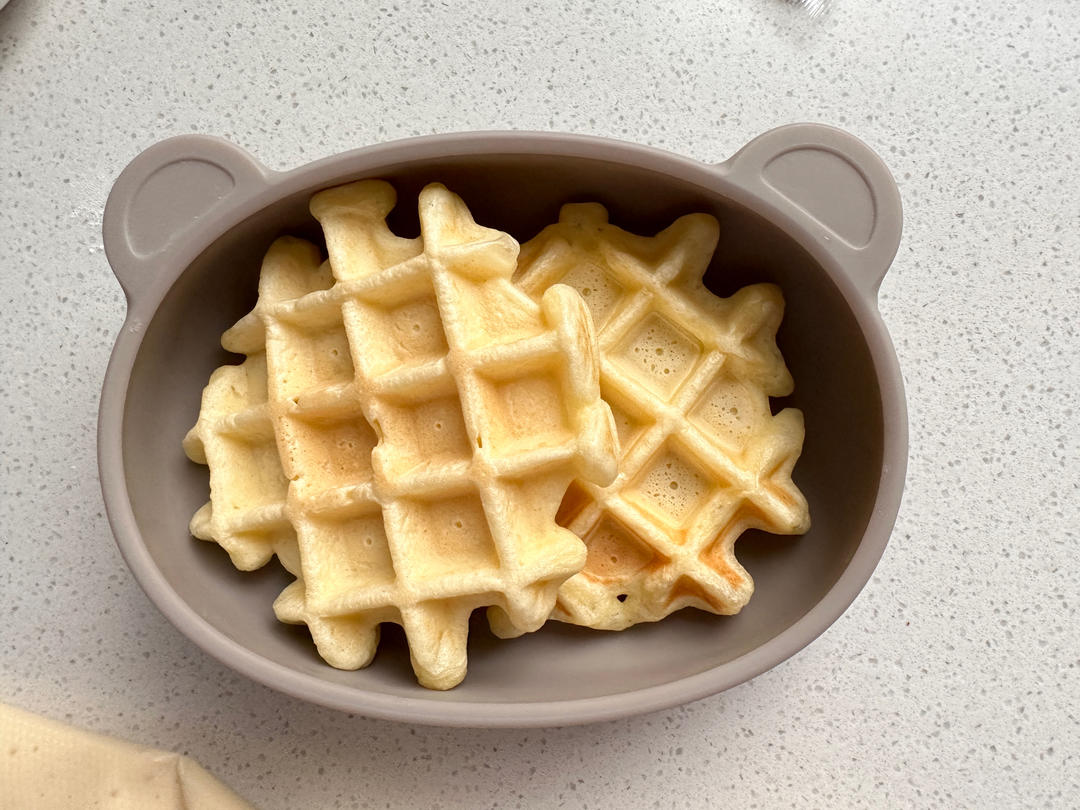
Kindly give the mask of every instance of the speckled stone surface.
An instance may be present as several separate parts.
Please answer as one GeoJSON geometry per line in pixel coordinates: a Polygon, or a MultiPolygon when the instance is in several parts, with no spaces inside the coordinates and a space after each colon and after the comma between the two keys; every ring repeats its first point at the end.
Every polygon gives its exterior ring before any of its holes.
{"type": "Polygon", "coordinates": [[[0,701],[196,758],[260,807],[1068,807],[1080,804],[1080,548],[1080,267],[1080,4],[1055,0],[934,0],[877,4],[835,0],[830,14],[813,21],[780,1],[595,2],[143,3],[14,0],[0,12],[0,514],[0,701]],[[484,128],[554,129],[616,136],[711,161],[723,159],[759,131],[795,120],[819,120],[851,130],[881,152],[899,180],[906,208],[905,238],[880,298],[907,380],[912,431],[908,487],[892,542],[864,594],[820,640],[776,669],[737,689],[676,710],[590,727],[527,732],[440,730],[367,720],[309,706],[233,674],[180,636],[145,598],[117,553],[103,512],[94,458],[98,390],[125,304],[102,252],[99,218],[114,176],[138,151],[169,135],[193,131],[223,135],[281,169],[349,148],[414,134],[484,128]]]}

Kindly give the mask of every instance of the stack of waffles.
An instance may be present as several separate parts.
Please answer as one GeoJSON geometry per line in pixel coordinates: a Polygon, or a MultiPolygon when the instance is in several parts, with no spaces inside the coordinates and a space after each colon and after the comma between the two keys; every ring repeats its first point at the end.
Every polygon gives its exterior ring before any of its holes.
{"type": "Polygon", "coordinates": [[[220,543],[240,570],[254,570],[275,556],[295,579],[273,603],[278,620],[307,625],[321,657],[335,668],[356,669],[371,663],[384,621],[403,626],[417,680],[430,689],[450,689],[465,677],[469,616],[483,606],[493,631],[504,638],[535,631],[550,618],[600,629],[623,629],[691,605],[718,613],[736,613],[753,593],[753,581],[733,556],[734,541],[747,527],[794,534],[808,529],[808,509],[790,476],[804,439],[801,413],[791,409],[772,415],[768,397],[788,394],[794,385],[774,342],[784,303],[777,287],[758,284],[720,300],[701,285],[717,240],[717,221],[706,215],[685,216],[655,238],[638,237],[612,226],[599,205],[567,205],[558,221],[521,247],[510,235],[477,225],[461,198],[435,183],[419,194],[420,237],[396,237],[385,223],[396,197],[387,182],[366,180],[317,193],[310,208],[323,227],[328,259],[316,245],[286,236],[276,240],[263,260],[256,308],[225,333],[221,345],[247,359],[215,370],[203,393],[200,417],[183,444],[190,459],[209,465],[211,497],[190,522],[194,536],[220,543]]]}

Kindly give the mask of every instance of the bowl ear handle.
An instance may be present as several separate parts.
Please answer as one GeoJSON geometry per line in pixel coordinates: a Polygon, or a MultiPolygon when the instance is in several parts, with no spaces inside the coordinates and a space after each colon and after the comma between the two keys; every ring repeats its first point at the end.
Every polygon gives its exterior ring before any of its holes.
{"type": "Polygon", "coordinates": [[[864,142],[841,130],[818,124],[793,124],[768,131],[749,143],[720,167],[731,180],[804,226],[847,273],[854,285],[872,300],[898,249],[902,227],[902,206],[895,180],[881,159],[864,142]]]}
{"type": "Polygon", "coordinates": [[[156,143],[135,157],[120,174],[109,195],[103,215],[103,241],[105,252],[130,304],[152,286],[158,275],[155,270],[170,253],[189,243],[200,225],[210,214],[266,185],[269,172],[245,151],[222,139],[199,135],[183,135],[156,143]]]}

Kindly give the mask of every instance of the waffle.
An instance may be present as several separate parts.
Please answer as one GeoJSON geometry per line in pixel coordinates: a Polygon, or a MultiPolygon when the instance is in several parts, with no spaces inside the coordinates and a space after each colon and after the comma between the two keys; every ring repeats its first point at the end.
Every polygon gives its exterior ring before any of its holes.
{"type": "Polygon", "coordinates": [[[191,523],[196,534],[220,541],[237,563],[253,567],[276,553],[296,578],[273,605],[280,621],[307,624],[321,656],[333,666],[351,670],[368,664],[376,651],[380,622],[402,624],[418,681],[429,688],[448,689],[464,678],[469,615],[486,606],[492,626],[506,636],[535,630],[549,617],[559,585],[584,565],[585,549],[578,537],[555,522],[556,511],[571,479],[608,483],[616,474],[616,435],[611,413],[599,397],[597,345],[587,310],[577,292],[558,284],[534,302],[510,283],[519,247],[509,235],[477,226],[462,201],[438,184],[420,194],[421,237],[407,240],[393,235],[384,221],[396,200],[392,187],[380,181],[362,181],[316,194],[310,210],[322,224],[330,259],[321,265],[314,245],[287,237],[276,240],[264,260],[257,306],[222,339],[227,348],[249,355],[242,366],[217,370],[203,398],[203,413],[188,440],[188,454],[211,465],[212,498],[191,523]]]}
{"type": "Polygon", "coordinates": [[[734,542],[745,529],[758,528],[780,534],[803,533],[809,528],[809,508],[790,476],[805,436],[801,411],[788,408],[773,416],[768,397],[791,394],[794,384],[774,341],[784,306],[778,287],[756,283],[723,300],[705,289],[702,279],[718,240],[717,220],[705,214],[685,215],[653,239],[632,235],[610,224],[604,207],[597,204],[564,205],[559,220],[522,246],[515,283],[530,296],[539,299],[552,284],[565,283],[580,291],[591,310],[601,344],[601,393],[615,415],[621,450],[618,479],[608,486],[582,480],[572,483],[557,519],[583,538],[589,550],[585,569],[562,585],[553,618],[598,629],[618,630],[639,622],[658,620],[687,605],[722,614],[737,613],[753,593],[753,580],[734,556],[734,542]]]}
{"type": "MultiPolygon", "coordinates": [[[[264,566],[275,554],[286,569],[294,574],[300,569],[296,536],[285,510],[288,481],[280,464],[268,400],[267,365],[261,325],[250,316],[222,336],[222,344],[227,350],[248,355],[243,363],[216,368],[203,392],[199,420],[186,436],[182,445],[190,460],[209,466],[212,499],[200,508],[190,522],[190,532],[197,538],[218,543],[227,551],[234,566],[247,572],[264,566]]],[[[261,299],[269,300],[273,294],[263,289],[261,299]]]]}

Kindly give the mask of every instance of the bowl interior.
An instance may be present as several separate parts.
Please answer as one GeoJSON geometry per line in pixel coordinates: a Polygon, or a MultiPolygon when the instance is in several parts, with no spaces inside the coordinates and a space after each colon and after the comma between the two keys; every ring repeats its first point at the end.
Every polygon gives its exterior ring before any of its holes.
{"type": "Polygon", "coordinates": [[[123,422],[123,453],[126,481],[137,524],[150,555],[178,596],[215,628],[244,647],[284,667],[357,690],[357,708],[369,692],[439,701],[513,703],[579,699],[618,694],[674,681],[727,664],[784,631],[818,603],[843,572],[861,540],[876,497],[882,462],[883,428],[879,387],[867,345],[849,306],[819,264],[782,230],[722,195],[720,180],[714,190],[638,167],[591,159],[492,155],[408,162],[383,168],[377,175],[394,183],[400,199],[390,223],[403,235],[417,234],[416,195],[424,184],[437,179],[462,196],[480,223],[506,230],[522,242],[556,219],[562,202],[596,200],[608,206],[613,222],[638,233],[655,233],[682,213],[712,212],[721,222],[720,243],[705,281],[716,294],[728,295],[747,283],[770,280],[781,286],[788,305],[778,341],[796,382],[795,394],[774,404],[803,409],[807,441],[794,475],[810,504],[813,528],[805,537],[779,537],[752,530],[739,539],[736,552],[757,583],[754,598],[738,616],[723,618],[687,609],[657,624],[640,625],[620,633],[595,632],[552,622],[536,633],[510,642],[494,639],[479,614],[473,618],[467,680],[449,693],[434,693],[416,686],[401,630],[387,625],[373,666],[353,673],[333,669],[319,660],[305,628],[284,626],[275,620],[270,603],[291,578],[274,562],[257,572],[236,572],[223,549],[190,537],[187,521],[208,496],[208,470],[185,459],[180,442],[197,417],[202,389],[214,367],[241,359],[220,349],[219,335],[254,305],[261,257],[272,240],[283,232],[319,240],[318,226],[306,210],[313,187],[284,198],[221,236],[180,276],[148,326],[131,375],[123,422]]]}

